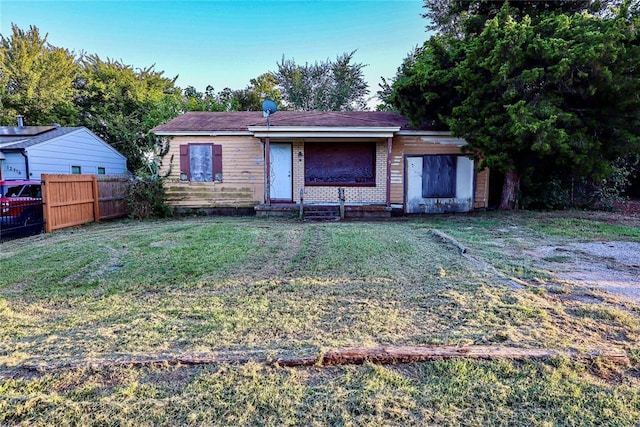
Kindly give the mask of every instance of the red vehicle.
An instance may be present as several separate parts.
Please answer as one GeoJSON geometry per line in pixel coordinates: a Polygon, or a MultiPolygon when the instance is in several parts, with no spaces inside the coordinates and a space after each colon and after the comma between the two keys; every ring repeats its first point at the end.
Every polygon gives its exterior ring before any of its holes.
{"type": "Polygon", "coordinates": [[[14,180],[9,181],[0,181],[0,239],[7,237],[17,237],[37,234],[41,232],[44,224],[42,199],[41,190],[41,182],[32,180],[14,180]]]}

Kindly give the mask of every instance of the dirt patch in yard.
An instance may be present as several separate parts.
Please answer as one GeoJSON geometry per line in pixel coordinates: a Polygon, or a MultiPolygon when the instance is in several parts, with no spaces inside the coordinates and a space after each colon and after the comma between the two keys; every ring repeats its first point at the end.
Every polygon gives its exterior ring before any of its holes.
{"type": "Polygon", "coordinates": [[[564,245],[539,247],[529,253],[543,268],[560,281],[566,283],[598,288],[640,304],[640,243],[619,241],[602,242],[572,243],[564,245]]]}

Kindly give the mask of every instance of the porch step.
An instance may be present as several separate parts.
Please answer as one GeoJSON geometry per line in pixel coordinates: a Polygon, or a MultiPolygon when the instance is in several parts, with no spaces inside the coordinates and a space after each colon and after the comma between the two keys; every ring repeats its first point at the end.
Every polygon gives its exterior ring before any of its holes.
{"type": "Polygon", "coordinates": [[[305,221],[340,221],[340,210],[339,206],[323,205],[305,205],[304,208],[304,217],[303,217],[305,221]]]}

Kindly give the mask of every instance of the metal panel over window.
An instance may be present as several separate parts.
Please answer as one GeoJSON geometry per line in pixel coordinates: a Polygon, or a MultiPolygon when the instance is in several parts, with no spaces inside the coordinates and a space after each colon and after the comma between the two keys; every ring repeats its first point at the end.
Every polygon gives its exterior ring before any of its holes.
{"type": "Polygon", "coordinates": [[[375,142],[305,142],[305,185],[322,185],[375,186],[375,142]]]}
{"type": "Polygon", "coordinates": [[[222,181],[222,145],[194,143],[196,144],[188,144],[180,145],[180,174],[181,180],[186,181],[203,182],[222,181]]]}
{"type": "Polygon", "coordinates": [[[208,182],[213,181],[213,154],[212,145],[195,145],[190,145],[189,155],[190,165],[190,175],[191,181],[200,182],[208,182]]]}
{"type": "Polygon", "coordinates": [[[423,162],[422,197],[427,198],[456,198],[456,176],[457,156],[453,155],[424,155],[423,162]]]}

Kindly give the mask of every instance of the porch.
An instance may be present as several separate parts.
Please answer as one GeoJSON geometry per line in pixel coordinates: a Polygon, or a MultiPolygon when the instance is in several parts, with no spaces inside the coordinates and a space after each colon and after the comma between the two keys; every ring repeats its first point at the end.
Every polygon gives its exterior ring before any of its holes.
{"type": "Polygon", "coordinates": [[[390,218],[393,213],[402,212],[402,209],[395,209],[385,204],[379,204],[373,203],[369,204],[355,203],[323,202],[310,202],[308,203],[282,203],[260,204],[255,207],[256,216],[267,216],[294,217],[302,220],[317,221],[338,221],[342,219],[379,219],[390,218]]]}

